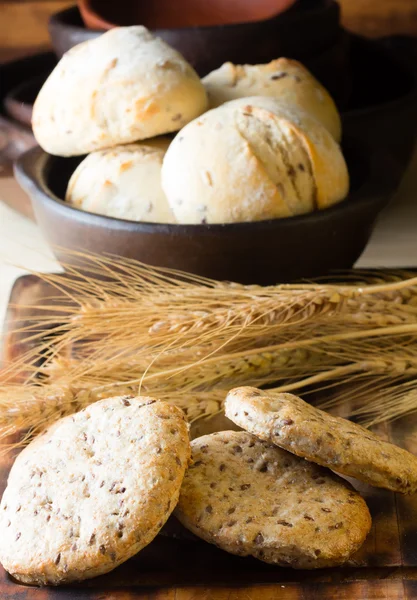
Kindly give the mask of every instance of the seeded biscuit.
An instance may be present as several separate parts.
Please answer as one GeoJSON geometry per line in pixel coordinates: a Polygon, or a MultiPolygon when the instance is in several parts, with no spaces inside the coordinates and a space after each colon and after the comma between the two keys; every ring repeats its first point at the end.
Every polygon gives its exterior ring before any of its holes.
{"type": "Polygon", "coordinates": [[[60,420],[32,442],[18,457],[12,467],[0,507],[0,560],[7,571],[23,583],[56,584],[90,578],[112,570],[151,542],[165,523],[176,504],[181,484],[190,456],[188,428],[181,410],[166,403],[149,398],[123,396],[100,401],[78,413],[60,420]]]}
{"type": "Polygon", "coordinates": [[[231,553],[243,556],[251,555],[268,563],[297,568],[319,568],[342,564],[363,544],[371,525],[371,518],[365,502],[349,483],[323,468],[303,460],[246,432],[227,431],[201,437],[191,442],[193,463],[185,476],[175,514],[184,526],[203,539],[231,553]]]}
{"type": "Polygon", "coordinates": [[[340,417],[335,417],[308,404],[293,394],[271,392],[249,387],[242,387],[229,391],[225,405],[226,415],[238,425],[264,440],[269,441],[305,459],[330,468],[339,473],[356,478],[374,486],[408,494],[414,493],[417,489],[417,458],[409,452],[383,440],[373,433],[358,425],[340,417]]]}

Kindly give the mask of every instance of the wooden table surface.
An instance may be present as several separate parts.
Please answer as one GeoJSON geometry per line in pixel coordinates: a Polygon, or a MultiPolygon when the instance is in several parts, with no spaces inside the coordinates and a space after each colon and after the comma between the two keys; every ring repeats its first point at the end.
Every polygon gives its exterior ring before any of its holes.
{"type": "MultiPolygon", "coordinates": [[[[355,482],[354,486],[365,496],[373,518],[373,527],[364,545],[346,567],[313,571],[299,571],[274,567],[253,559],[236,557],[205,543],[174,539],[160,535],[143,551],[110,574],[72,587],[41,589],[27,587],[14,583],[0,567],[0,600],[133,600],[138,597],[153,600],[246,600],[305,600],[364,599],[415,600],[417,596],[417,495],[404,496],[355,482]]],[[[52,296],[50,288],[35,276],[26,276],[16,281],[11,298],[13,306],[8,312],[8,333],[5,338],[5,360],[12,360],[26,348],[19,336],[10,333],[16,326],[17,320],[29,315],[25,306],[44,303],[47,296],[52,296]]],[[[397,421],[390,425],[380,425],[376,430],[381,436],[417,454],[417,414],[397,421]]],[[[0,493],[4,487],[11,462],[11,457],[0,459],[0,493]]],[[[29,314],[35,314],[36,309],[29,309],[29,314]]]]}

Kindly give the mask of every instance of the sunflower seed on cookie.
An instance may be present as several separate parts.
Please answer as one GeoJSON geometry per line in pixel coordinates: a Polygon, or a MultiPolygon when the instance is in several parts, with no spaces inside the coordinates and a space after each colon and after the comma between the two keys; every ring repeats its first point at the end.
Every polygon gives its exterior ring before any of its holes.
{"type": "Polygon", "coordinates": [[[385,441],[365,428],[346,419],[336,417],[314,407],[292,394],[265,391],[250,387],[240,387],[230,391],[226,399],[225,410],[227,417],[241,427],[262,439],[270,442],[296,455],[345,475],[350,476],[374,486],[408,494],[417,492],[417,457],[403,449],[385,441]]]}
{"type": "Polygon", "coordinates": [[[176,505],[182,480],[190,458],[188,426],[181,410],[164,402],[145,397],[122,396],[99,401],[78,413],[59,420],[22,451],[12,467],[0,506],[0,560],[7,571],[21,582],[53,585],[90,578],[110,571],[148,545],[163,526],[176,505]]]}
{"type": "Polygon", "coordinates": [[[193,462],[184,479],[175,515],[192,533],[228,552],[243,556],[251,555],[268,563],[308,569],[342,565],[362,545],[371,527],[371,518],[366,503],[350,484],[327,469],[301,459],[246,432],[225,431],[198,438],[191,442],[193,462]]]}

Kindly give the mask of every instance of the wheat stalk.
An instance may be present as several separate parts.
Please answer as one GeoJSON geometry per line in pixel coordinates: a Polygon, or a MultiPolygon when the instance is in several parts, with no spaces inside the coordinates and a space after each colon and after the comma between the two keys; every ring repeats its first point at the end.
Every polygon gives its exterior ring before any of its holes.
{"type": "Polygon", "coordinates": [[[31,308],[31,318],[24,317],[15,333],[30,350],[2,371],[3,387],[0,391],[0,440],[17,431],[37,432],[63,414],[69,414],[100,398],[118,394],[143,392],[167,399],[184,408],[191,422],[218,413],[228,388],[238,385],[270,385],[280,380],[280,389],[306,390],[307,385],[317,388],[339,386],[340,382],[352,381],[363,391],[362,400],[368,398],[365,379],[374,381],[387,410],[369,402],[367,411],[363,408],[362,418],[391,418],[405,410],[414,410],[413,403],[417,398],[413,388],[402,388],[404,379],[417,376],[417,344],[413,344],[417,329],[417,279],[405,274],[383,276],[373,273],[363,278],[332,284],[323,282],[263,287],[217,282],[167,270],[150,268],[130,260],[72,253],[84,262],[79,268],[68,266],[68,275],[39,275],[51,288],[50,300],[31,308]],[[397,397],[397,409],[390,401],[397,397]],[[14,386],[17,379],[26,385],[14,386]]]}
{"type": "MultiPolygon", "coordinates": [[[[15,387],[10,386],[5,390],[0,390],[0,439],[3,440],[2,451],[21,445],[60,417],[72,414],[98,400],[116,395],[138,394],[138,387],[125,385],[103,386],[95,384],[76,387],[70,383],[60,385],[50,384],[37,386],[15,387]],[[18,443],[7,445],[4,441],[13,433],[26,432],[18,443]]],[[[386,383],[382,384],[361,364],[341,367],[341,371],[333,370],[334,384],[340,385],[340,376],[362,371],[368,383],[362,390],[353,384],[344,393],[337,393],[333,398],[315,402],[319,407],[331,411],[336,410],[354,395],[355,401],[353,408],[349,406],[345,416],[355,416],[366,426],[398,418],[415,411],[417,404],[417,378],[394,386],[386,383]]],[[[222,411],[223,403],[229,388],[219,388],[208,391],[191,392],[166,390],[157,394],[151,389],[144,389],[145,394],[151,393],[162,399],[172,402],[184,410],[190,422],[194,422],[200,419],[210,417],[222,411]]],[[[400,377],[409,374],[407,364],[401,358],[397,364],[392,359],[386,363],[388,367],[393,368],[393,372],[383,371],[383,381],[394,382],[400,377]]],[[[291,387],[275,387],[273,391],[288,391],[291,387]]],[[[378,369],[380,373],[382,365],[378,363],[378,369]]],[[[346,378],[342,383],[346,388],[346,378]]],[[[348,381],[353,382],[350,377],[348,381]]]]}
{"type": "MultiPolygon", "coordinates": [[[[26,343],[41,342],[45,329],[54,329],[61,339],[54,346],[54,354],[71,354],[75,346],[79,355],[95,357],[98,339],[104,346],[110,339],[112,346],[139,356],[148,356],[151,351],[179,348],[193,344],[210,345],[215,351],[225,345],[236,350],[238,343],[246,347],[255,340],[267,337],[271,341],[300,335],[309,327],[338,331],[342,328],[380,327],[416,323],[416,279],[364,286],[328,285],[280,286],[264,288],[253,286],[242,286],[206,281],[202,284],[191,279],[184,284],[139,265],[129,265],[131,277],[98,285],[93,278],[79,279],[79,271],[67,279],[54,275],[43,275],[44,279],[64,294],[64,302],[55,315],[50,317],[49,305],[39,308],[32,326],[26,324],[26,343]],[[73,306],[69,307],[67,299],[68,294],[73,306]],[[39,332],[39,322],[44,328],[39,332]]],[[[37,361],[40,349],[44,352],[51,351],[49,344],[29,352],[20,361],[25,368],[37,361]]]]}
{"type": "MultiPolygon", "coordinates": [[[[15,447],[19,447],[50,425],[58,419],[72,414],[99,400],[118,395],[138,395],[138,390],[136,386],[106,386],[88,385],[77,387],[70,383],[61,382],[61,386],[56,384],[33,386],[8,386],[7,390],[0,390],[0,439],[2,443],[0,447],[0,454],[15,447]],[[8,438],[17,433],[24,433],[18,442],[7,442],[8,438]]],[[[201,392],[197,395],[177,394],[170,392],[160,394],[158,398],[174,404],[183,409],[190,423],[206,417],[211,417],[221,411],[225,393],[222,389],[206,393],[201,392]]]]}

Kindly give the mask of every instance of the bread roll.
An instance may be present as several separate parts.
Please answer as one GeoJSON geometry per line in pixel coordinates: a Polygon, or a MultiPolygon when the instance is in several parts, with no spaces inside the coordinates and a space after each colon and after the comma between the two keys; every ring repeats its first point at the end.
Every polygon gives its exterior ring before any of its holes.
{"type": "Polygon", "coordinates": [[[296,61],[284,58],[280,58],[267,64],[255,65],[235,65],[229,62],[224,64],[218,69],[208,74],[203,80],[208,94],[210,107],[213,108],[234,99],[251,96],[271,96],[308,112],[325,126],[335,139],[339,142],[341,138],[341,121],[336,105],[328,92],[303,65],[296,61]]]}
{"type": "Polygon", "coordinates": [[[158,223],[174,223],[175,219],[161,187],[161,170],[162,160],[170,141],[166,138],[155,141],[150,140],[146,143],[121,146],[92,153],[83,160],[74,172],[69,182],[65,201],[82,210],[127,220],[158,223]]]}
{"type": "Polygon", "coordinates": [[[349,183],[347,168],[340,148],[326,129],[311,116],[277,101],[272,98],[255,97],[236,100],[208,112],[187,125],[172,142],[164,158],[162,170],[162,186],[178,223],[226,223],[252,221],[293,216],[328,207],[346,197],[349,183]]]}
{"type": "Polygon", "coordinates": [[[144,26],[114,28],[97,38],[78,45],[65,54],[40,91],[33,109],[33,132],[40,146],[49,153],[62,156],[79,155],[125,143],[141,140],[177,130],[203,112],[208,105],[205,90],[196,73],[180,54],[160,39],[154,37],[144,26]]]}

